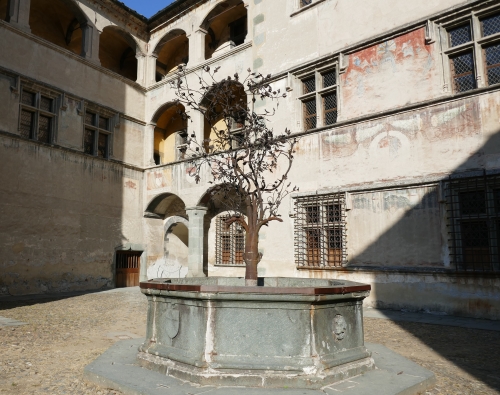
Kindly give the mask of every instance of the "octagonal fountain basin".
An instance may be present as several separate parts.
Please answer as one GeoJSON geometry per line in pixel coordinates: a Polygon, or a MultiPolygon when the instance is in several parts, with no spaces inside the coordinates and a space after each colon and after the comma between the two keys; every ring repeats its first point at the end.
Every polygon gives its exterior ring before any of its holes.
{"type": "Polygon", "coordinates": [[[259,286],[247,287],[243,278],[208,277],[179,279],[156,279],[140,283],[141,291],[148,297],[147,340],[139,347],[138,360],[141,366],[181,379],[204,385],[228,386],[318,388],[365,372],[374,368],[374,363],[364,344],[362,308],[363,299],[369,295],[370,285],[347,281],[316,279],[284,278],[260,278],[259,286]]]}

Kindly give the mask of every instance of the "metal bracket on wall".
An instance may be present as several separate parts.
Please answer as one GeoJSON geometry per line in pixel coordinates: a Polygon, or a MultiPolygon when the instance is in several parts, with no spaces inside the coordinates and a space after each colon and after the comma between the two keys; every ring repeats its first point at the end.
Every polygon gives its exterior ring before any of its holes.
{"type": "Polygon", "coordinates": [[[349,64],[349,55],[345,55],[344,53],[339,53],[339,61],[338,59],[339,74],[340,74],[344,73],[347,69],[349,64]]]}
{"type": "Polygon", "coordinates": [[[21,81],[20,76],[16,76],[15,78],[14,76],[14,84],[10,86],[11,92],[17,94],[21,93],[20,92],[21,81]]]}
{"type": "Polygon", "coordinates": [[[82,99],[79,103],[79,104],[77,108],[77,114],[80,116],[82,116],[84,112],[85,105],[85,101],[83,100],[82,99]]]}
{"type": "Polygon", "coordinates": [[[436,31],[435,24],[432,20],[427,20],[425,28],[425,43],[428,45],[434,43],[436,40],[436,31]]]}

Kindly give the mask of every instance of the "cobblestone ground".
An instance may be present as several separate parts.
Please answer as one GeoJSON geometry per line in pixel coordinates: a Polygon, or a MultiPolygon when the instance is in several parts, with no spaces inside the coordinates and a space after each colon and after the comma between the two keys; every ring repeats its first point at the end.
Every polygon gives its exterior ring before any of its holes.
{"type": "MultiPolygon", "coordinates": [[[[0,316],[29,323],[18,327],[0,327],[0,394],[66,394],[70,395],[87,394],[118,395],[118,392],[99,388],[84,382],[82,378],[83,368],[115,342],[122,338],[141,337],[145,336],[146,299],[135,287],[36,303],[18,302],[0,303],[0,316]]],[[[365,318],[365,338],[367,342],[380,343],[436,373],[438,381],[436,387],[427,395],[467,395],[500,394],[500,332],[402,322],[365,318]]]]}

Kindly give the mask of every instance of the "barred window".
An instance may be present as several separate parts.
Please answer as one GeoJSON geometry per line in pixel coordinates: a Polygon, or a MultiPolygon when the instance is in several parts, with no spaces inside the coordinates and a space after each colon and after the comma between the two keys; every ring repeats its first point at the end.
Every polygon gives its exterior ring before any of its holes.
{"type": "Polygon", "coordinates": [[[324,126],[331,125],[337,122],[338,109],[337,104],[337,91],[338,87],[337,83],[336,68],[331,68],[316,70],[313,74],[309,74],[301,78],[302,89],[300,99],[302,103],[303,111],[303,130],[309,130],[324,126]]]}
{"type": "Polygon", "coordinates": [[[21,137],[47,143],[53,142],[54,130],[56,124],[55,103],[55,99],[39,92],[31,91],[27,89],[23,88],[20,97],[20,109],[19,130],[21,137]]]}
{"type": "Polygon", "coordinates": [[[229,266],[246,266],[243,257],[245,245],[245,230],[239,223],[235,222],[228,227],[226,225],[226,221],[232,216],[229,214],[223,214],[216,217],[216,265],[229,266]]]}
{"type": "Polygon", "coordinates": [[[326,195],[317,195],[295,198],[295,231],[294,240],[296,264],[300,268],[332,269],[341,267],[347,262],[346,243],[346,225],[345,192],[326,195]]]}
{"type": "Polygon", "coordinates": [[[452,261],[457,270],[477,272],[500,272],[500,175],[484,175],[480,177],[474,177],[451,179],[446,183],[445,189],[448,205],[447,209],[448,217],[449,242],[452,261]]]}
{"type": "Polygon", "coordinates": [[[482,14],[479,10],[479,17],[470,15],[466,20],[445,27],[447,38],[444,42],[444,52],[448,58],[450,67],[450,78],[453,92],[456,93],[469,91],[477,88],[494,85],[500,83],[500,12],[482,14]]]}
{"type": "Polygon", "coordinates": [[[93,112],[86,109],[84,117],[84,152],[87,154],[103,158],[109,158],[110,152],[111,126],[111,120],[109,117],[102,115],[97,112],[93,112]]]}

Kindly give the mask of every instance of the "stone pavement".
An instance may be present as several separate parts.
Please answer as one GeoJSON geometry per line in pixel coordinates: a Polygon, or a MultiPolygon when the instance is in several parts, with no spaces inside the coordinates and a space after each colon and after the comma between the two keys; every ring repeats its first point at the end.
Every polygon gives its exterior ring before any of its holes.
{"type": "MultiPolygon", "coordinates": [[[[88,394],[107,395],[116,395],[121,393],[88,384],[83,378],[84,367],[93,361],[119,340],[145,337],[146,299],[136,287],[85,294],[75,294],[59,297],[0,299],[0,316],[27,324],[19,326],[0,326],[0,394],[27,395],[31,394],[70,395],[88,394]]],[[[366,342],[381,344],[436,374],[436,387],[428,391],[425,395],[487,395],[500,394],[500,334],[496,321],[484,322],[468,319],[401,312],[373,311],[367,308],[364,322],[366,342]]],[[[374,389],[373,394],[384,394],[374,389]]],[[[199,389],[192,394],[204,392],[199,389]]]]}

